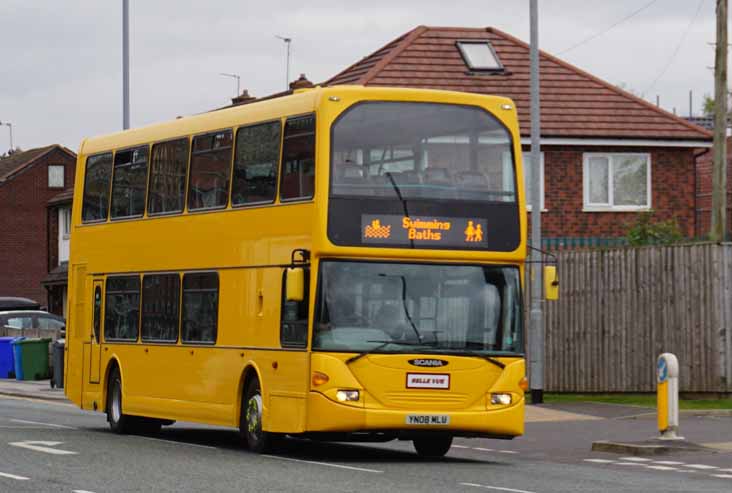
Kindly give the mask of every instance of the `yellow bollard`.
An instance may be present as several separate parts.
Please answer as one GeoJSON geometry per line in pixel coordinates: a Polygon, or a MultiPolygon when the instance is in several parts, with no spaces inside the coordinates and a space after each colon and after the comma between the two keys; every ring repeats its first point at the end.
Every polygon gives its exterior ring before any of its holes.
{"type": "Polygon", "coordinates": [[[678,385],[679,367],[677,357],[670,353],[663,353],[658,357],[657,364],[657,415],[658,429],[661,435],[658,439],[669,440],[673,440],[684,439],[677,435],[679,425],[678,418],[678,385]]]}

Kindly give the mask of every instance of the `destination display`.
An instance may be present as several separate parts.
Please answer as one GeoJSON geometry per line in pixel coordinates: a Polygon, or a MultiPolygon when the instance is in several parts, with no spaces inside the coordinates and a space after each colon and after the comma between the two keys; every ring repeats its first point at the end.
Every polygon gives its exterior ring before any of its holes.
{"type": "Polygon", "coordinates": [[[361,214],[361,238],[363,243],[402,245],[426,245],[471,248],[486,248],[487,242],[487,220],[478,218],[448,217],[424,217],[383,214],[385,215],[361,214]]]}

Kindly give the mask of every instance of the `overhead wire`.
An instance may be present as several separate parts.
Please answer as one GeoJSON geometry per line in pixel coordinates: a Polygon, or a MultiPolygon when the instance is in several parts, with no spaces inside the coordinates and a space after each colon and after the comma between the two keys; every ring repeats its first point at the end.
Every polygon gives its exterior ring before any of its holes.
{"type": "Polygon", "coordinates": [[[566,49],[558,53],[558,55],[563,55],[603,35],[614,28],[632,18],[640,13],[658,1],[659,0],[652,0],[623,18],[614,23],[605,29],[586,38],[580,41],[566,49]]]}
{"type": "Polygon", "coordinates": [[[696,12],[687,26],[686,29],[680,38],[675,48],[668,61],[659,74],[655,77],[651,83],[642,94],[646,94],[652,90],[657,82],[663,77],[674,61],[694,23],[698,17],[705,0],[700,0],[697,6],[696,12]]]}

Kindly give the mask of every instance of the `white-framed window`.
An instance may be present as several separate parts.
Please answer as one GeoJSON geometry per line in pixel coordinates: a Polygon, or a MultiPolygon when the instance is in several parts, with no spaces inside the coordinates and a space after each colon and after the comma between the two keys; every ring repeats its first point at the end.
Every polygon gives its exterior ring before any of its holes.
{"type": "Polygon", "coordinates": [[[48,188],[63,188],[65,185],[65,178],[64,174],[65,168],[63,165],[48,165],[48,188]]]}
{"type": "MultiPolygon", "coordinates": [[[[522,151],[522,161],[524,178],[526,207],[528,211],[532,211],[532,206],[531,202],[533,197],[532,193],[532,172],[531,151],[522,151]]],[[[540,152],[540,172],[541,176],[540,195],[540,209],[545,211],[545,199],[544,201],[545,191],[544,162],[544,153],[540,152]]],[[[512,165],[511,160],[511,154],[507,152],[503,154],[503,159],[504,167],[510,170],[512,165]]],[[[504,172],[504,176],[512,177],[513,173],[504,172]]]]}
{"type": "Polygon", "coordinates": [[[651,162],[650,155],[645,153],[584,153],[583,158],[583,203],[585,211],[630,211],[645,210],[651,208],[651,162]]]}
{"type": "Polygon", "coordinates": [[[70,237],[71,213],[71,207],[66,207],[61,209],[60,208],[60,213],[61,223],[60,227],[62,234],[63,239],[67,239],[70,237]]]}
{"type": "MultiPolygon", "coordinates": [[[[522,157],[525,187],[527,208],[528,212],[532,210],[533,188],[533,171],[531,155],[531,150],[527,151],[522,151],[522,157]]],[[[545,157],[543,151],[540,154],[540,209],[545,211],[545,188],[544,165],[545,157]]]]}
{"type": "Polygon", "coordinates": [[[58,259],[59,265],[64,262],[68,262],[69,256],[70,235],[71,229],[71,207],[63,207],[58,209],[59,230],[58,247],[58,259]]]}

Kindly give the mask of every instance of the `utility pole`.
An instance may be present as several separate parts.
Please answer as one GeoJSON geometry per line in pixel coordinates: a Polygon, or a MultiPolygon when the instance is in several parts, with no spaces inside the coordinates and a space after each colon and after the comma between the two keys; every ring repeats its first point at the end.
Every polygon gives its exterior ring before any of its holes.
{"type": "Polygon", "coordinates": [[[290,74],[290,64],[291,46],[292,38],[288,37],[284,37],[279,35],[275,35],[275,37],[282,40],[286,45],[286,81],[285,90],[289,90],[290,77],[289,72],[290,74]]]}
{"type": "Polygon", "coordinates": [[[541,199],[540,144],[540,101],[539,78],[538,21],[538,9],[537,0],[530,0],[530,93],[531,115],[531,151],[532,187],[531,236],[530,240],[531,250],[531,305],[530,310],[529,355],[530,359],[529,376],[532,404],[543,404],[544,375],[544,329],[542,281],[543,271],[541,264],[542,257],[541,248],[541,199]]]}
{"type": "Polygon", "coordinates": [[[14,149],[13,144],[13,134],[12,123],[8,122],[4,122],[0,121],[0,126],[3,125],[8,126],[9,130],[10,149],[9,150],[11,154],[14,149]]]}
{"type": "Polygon", "coordinates": [[[123,0],[123,24],[122,28],[123,34],[122,39],[123,77],[123,129],[130,129],[130,116],[129,83],[129,0],[123,0]]]}
{"type": "Polygon", "coordinates": [[[716,0],[716,31],[714,125],[713,156],[712,185],[712,212],[709,236],[711,240],[717,242],[725,240],[727,227],[726,214],[727,183],[726,170],[727,166],[726,159],[727,98],[727,53],[728,49],[727,40],[727,0],[716,0]]]}

